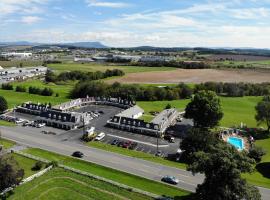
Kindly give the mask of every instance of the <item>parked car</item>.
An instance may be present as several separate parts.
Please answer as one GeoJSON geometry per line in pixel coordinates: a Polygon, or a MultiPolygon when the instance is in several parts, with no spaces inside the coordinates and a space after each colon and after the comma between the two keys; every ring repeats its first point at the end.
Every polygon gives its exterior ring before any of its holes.
{"type": "Polygon", "coordinates": [[[117,145],[118,147],[122,147],[125,142],[124,141],[120,141],[117,145]]]}
{"type": "Polygon", "coordinates": [[[111,145],[117,145],[120,141],[118,139],[114,139],[111,143],[111,145]]]}
{"type": "Polygon", "coordinates": [[[129,148],[129,149],[133,150],[137,147],[138,143],[136,142],[132,142],[129,148]]]}
{"type": "Polygon", "coordinates": [[[173,136],[169,135],[165,135],[164,138],[166,140],[170,142],[171,143],[173,143],[175,138],[173,136]]]}
{"type": "Polygon", "coordinates": [[[100,141],[101,140],[106,136],[104,132],[100,132],[102,133],[99,133],[95,139],[96,141],[100,141]]]}
{"type": "Polygon", "coordinates": [[[36,126],[37,128],[41,128],[45,126],[47,124],[43,123],[37,123],[36,126]]]}
{"type": "Polygon", "coordinates": [[[164,176],[161,180],[161,181],[171,184],[177,185],[179,182],[179,181],[176,177],[172,176],[164,176]]]}
{"type": "Polygon", "coordinates": [[[74,151],[76,152],[73,152],[72,156],[75,157],[81,158],[85,155],[83,153],[79,151],[74,151]]]}
{"type": "Polygon", "coordinates": [[[99,111],[100,114],[104,114],[104,111],[99,111]]]}
{"type": "Polygon", "coordinates": [[[161,157],[163,154],[161,150],[158,150],[155,155],[159,157],[161,157]]]}
{"type": "Polygon", "coordinates": [[[127,141],[121,146],[124,148],[129,148],[129,146],[133,143],[131,141],[127,141]]]}

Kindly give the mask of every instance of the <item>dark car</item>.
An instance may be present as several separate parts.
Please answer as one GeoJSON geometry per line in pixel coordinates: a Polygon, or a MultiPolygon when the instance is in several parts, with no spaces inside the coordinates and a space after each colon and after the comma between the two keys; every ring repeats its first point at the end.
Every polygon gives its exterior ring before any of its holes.
{"type": "Polygon", "coordinates": [[[114,139],[111,143],[111,145],[117,145],[120,141],[118,139],[114,139]]]}
{"type": "Polygon", "coordinates": [[[99,111],[100,114],[104,114],[104,111],[99,111]]]}
{"type": "Polygon", "coordinates": [[[170,176],[164,176],[161,180],[161,181],[171,184],[177,185],[179,182],[179,181],[176,177],[170,176]]]}
{"type": "Polygon", "coordinates": [[[165,134],[164,139],[172,143],[174,142],[174,137],[170,135],[166,135],[165,134]]]}
{"type": "Polygon", "coordinates": [[[125,142],[124,141],[120,141],[117,145],[118,147],[122,147],[125,142]]]}
{"type": "Polygon", "coordinates": [[[134,150],[137,146],[139,144],[136,142],[132,142],[130,146],[129,145],[129,149],[130,149],[134,150]]]}
{"type": "Polygon", "coordinates": [[[76,152],[73,152],[72,156],[74,157],[81,158],[85,155],[83,153],[79,151],[74,151],[76,152]]]}
{"type": "Polygon", "coordinates": [[[129,146],[133,143],[131,141],[128,141],[124,142],[125,143],[121,146],[124,148],[129,148],[129,146]]]}

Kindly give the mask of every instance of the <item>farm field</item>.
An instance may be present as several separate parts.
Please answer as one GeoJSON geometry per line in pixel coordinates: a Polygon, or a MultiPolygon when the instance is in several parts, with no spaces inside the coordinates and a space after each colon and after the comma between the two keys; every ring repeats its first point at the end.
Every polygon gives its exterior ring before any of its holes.
{"type": "Polygon", "coordinates": [[[207,56],[207,59],[210,60],[219,60],[223,59],[224,60],[241,61],[251,61],[255,62],[260,61],[268,61],[268,62],[270,61],[270,57],[264,56],[245,55],[231,54],[217,54],[215,55],[211,55],[207,56]]]}
{"type": "Polygon", "coordinates": [[[121,200],[125,199],[138,200],[147,200],[152,198],[133,192],[129,191],[95,179],[70,172],[59,168],[55,168],[42,176],[26,184],[20,186],[15,189],[14,194],[7,199],[19,199],[30,200],[34,199],[51,200],[57,200],[61,199],[70,200],[98,199],[110,199],[121,200]]]}
{"type": "Polygon", "coordinates": [[[128,149],[120,148],[116,146],[112,146],[112,145],[99,142],[95,141],[92,141],[87,143],[88,146],[96,148],[101,149],[108,151],[117,153],[128,156],[132,157],[149,161],[165,165],[182,169],[186,169],[186,164],[172,161],[164,159],[165,158],[157,157],[155,156],[150,154],[138,151],[128,149]]]}
{"type": "Polygon", "coordinates": [[[159,72],[155,71],[156,72],[132,73],[128,74],[123,77],[121,77],[106,81],[109,83],[112,83],[116,81],[122,83],[128,83],[151,84],[170,84],[183,82],[186,83],[199,83],[212,81],[213,82],[248,82],[255,83],[270,82],[270,71],[259,71],[238,69],[236,70],[229,70],[221,69],[223,70],[215,69],[175,69],[177,70],[159,72]]]}
{"type": "MultiPolygon", "coordinates": [[[[255,113],[255,107],[257,103],[261,100],[261,97],[220,97],[222,107],[224,114],[224,116],[222,120],[220,125],[228,127],[236,125],[240,125],[241,121],[242,122],[246,124],[250,127],[257,127],[257,124],[255,118],[254,119],[255,113]]],[[[159,111],[159,112],[165,108],[167,104],[171,104],[171,106],[176,108],[180,111],[183,111],[190,100],[176,100],[172,101],[156,101],[152,102],[142,101],[137,102],[137,104],[145,110],[146,115],[150,115],[151,110],[152,111],[159,111]]],[[[152,120],[147,116],[148,120],[152,120]]]]}
{"type": "Polygon", "coordinates": [[[167,195],[173,197],[178,196],[176,197],[189,195],[189,192],[170,186],[157,182],[153,181],[140,177],[116,170],[98,165],[77,159],[71,157],[65,156],[42,150],[38,149],[28,149],[23,151],[25,152],[51,161],[56,161],[61,164],[83,171],[102,177],[136,188],[156,194],[161,195],[167,195]]]}
{"type": "Polygon", "coordinates": [[[234,68],[238,67],[245,68],[255,68],[270,69],[270,60],[260,60],[256,61],[218,61],[213,64],[213,66],[220,67],[227,67],[234,68]]]}
{"type": "Polygon", "coordinates": [[[176,69],[177,68],[169,67],[151,67],[131,66],[122,66],[101,64],[91,63],[87,63],[83,64],[79,63],[64,63],[60,64],[49,64],[48,67],[54,70],[57,70],[58,72],[69,71],[77,70],[89,72],[101,71],[105,71],[108,69],[118,69],[122,70],[126,73],[134,73],[143,72],[162,71],[171,71],[176,69]]]}

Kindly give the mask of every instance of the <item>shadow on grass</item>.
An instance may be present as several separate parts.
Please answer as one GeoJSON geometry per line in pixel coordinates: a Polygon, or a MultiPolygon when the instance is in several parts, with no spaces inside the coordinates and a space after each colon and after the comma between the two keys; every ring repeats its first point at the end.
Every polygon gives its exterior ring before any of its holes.
{"type": "Polygon", "coordinates": [[[263,175],[264,177],[269,178],[270,178],[270,162],[263,162],[265,163],[260,163],[256,165],[256,167],[257,171],[263,175]]]}
{"type": "Polygon", "coordinates": [[[195,200],[194,197],[194,195],[192,194],[185,196],[176,196],[175,195],[174,200],[195,200]]]}

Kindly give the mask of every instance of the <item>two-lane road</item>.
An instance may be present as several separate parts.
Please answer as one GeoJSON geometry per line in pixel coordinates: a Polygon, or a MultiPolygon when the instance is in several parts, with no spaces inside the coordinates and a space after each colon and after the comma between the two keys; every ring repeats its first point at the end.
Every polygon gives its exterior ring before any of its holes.
{"type": "MultiPolygon", "coordinates": [[[[39,134],[30,131],[21,127],[1,127],[2,136],[8,139],[13,140],[19,143],[30,147],[34,147],[54,152],[65,155],[71,155],[75,151],[82,151],[85,155],[84,160],[98,164],[143,177],[158,181],[165,175],[172,175],[177,177],[181,182],[175,187],[178,187],[190,191],[195,191],[196,185],[203,182],[204,176],[199,174],[194,176],[189,172],[184,170],[179,169],[158,164],[139,159],[129,157],[122,155],[109,152],[98,149],[88,147],[83,145],[78,142],[70,141],[63,141],[58,139],[54,136],[39,134]]],[[[264,200],[270,200],[270,190],[263,188],[259,188],[264,200]]]]}

